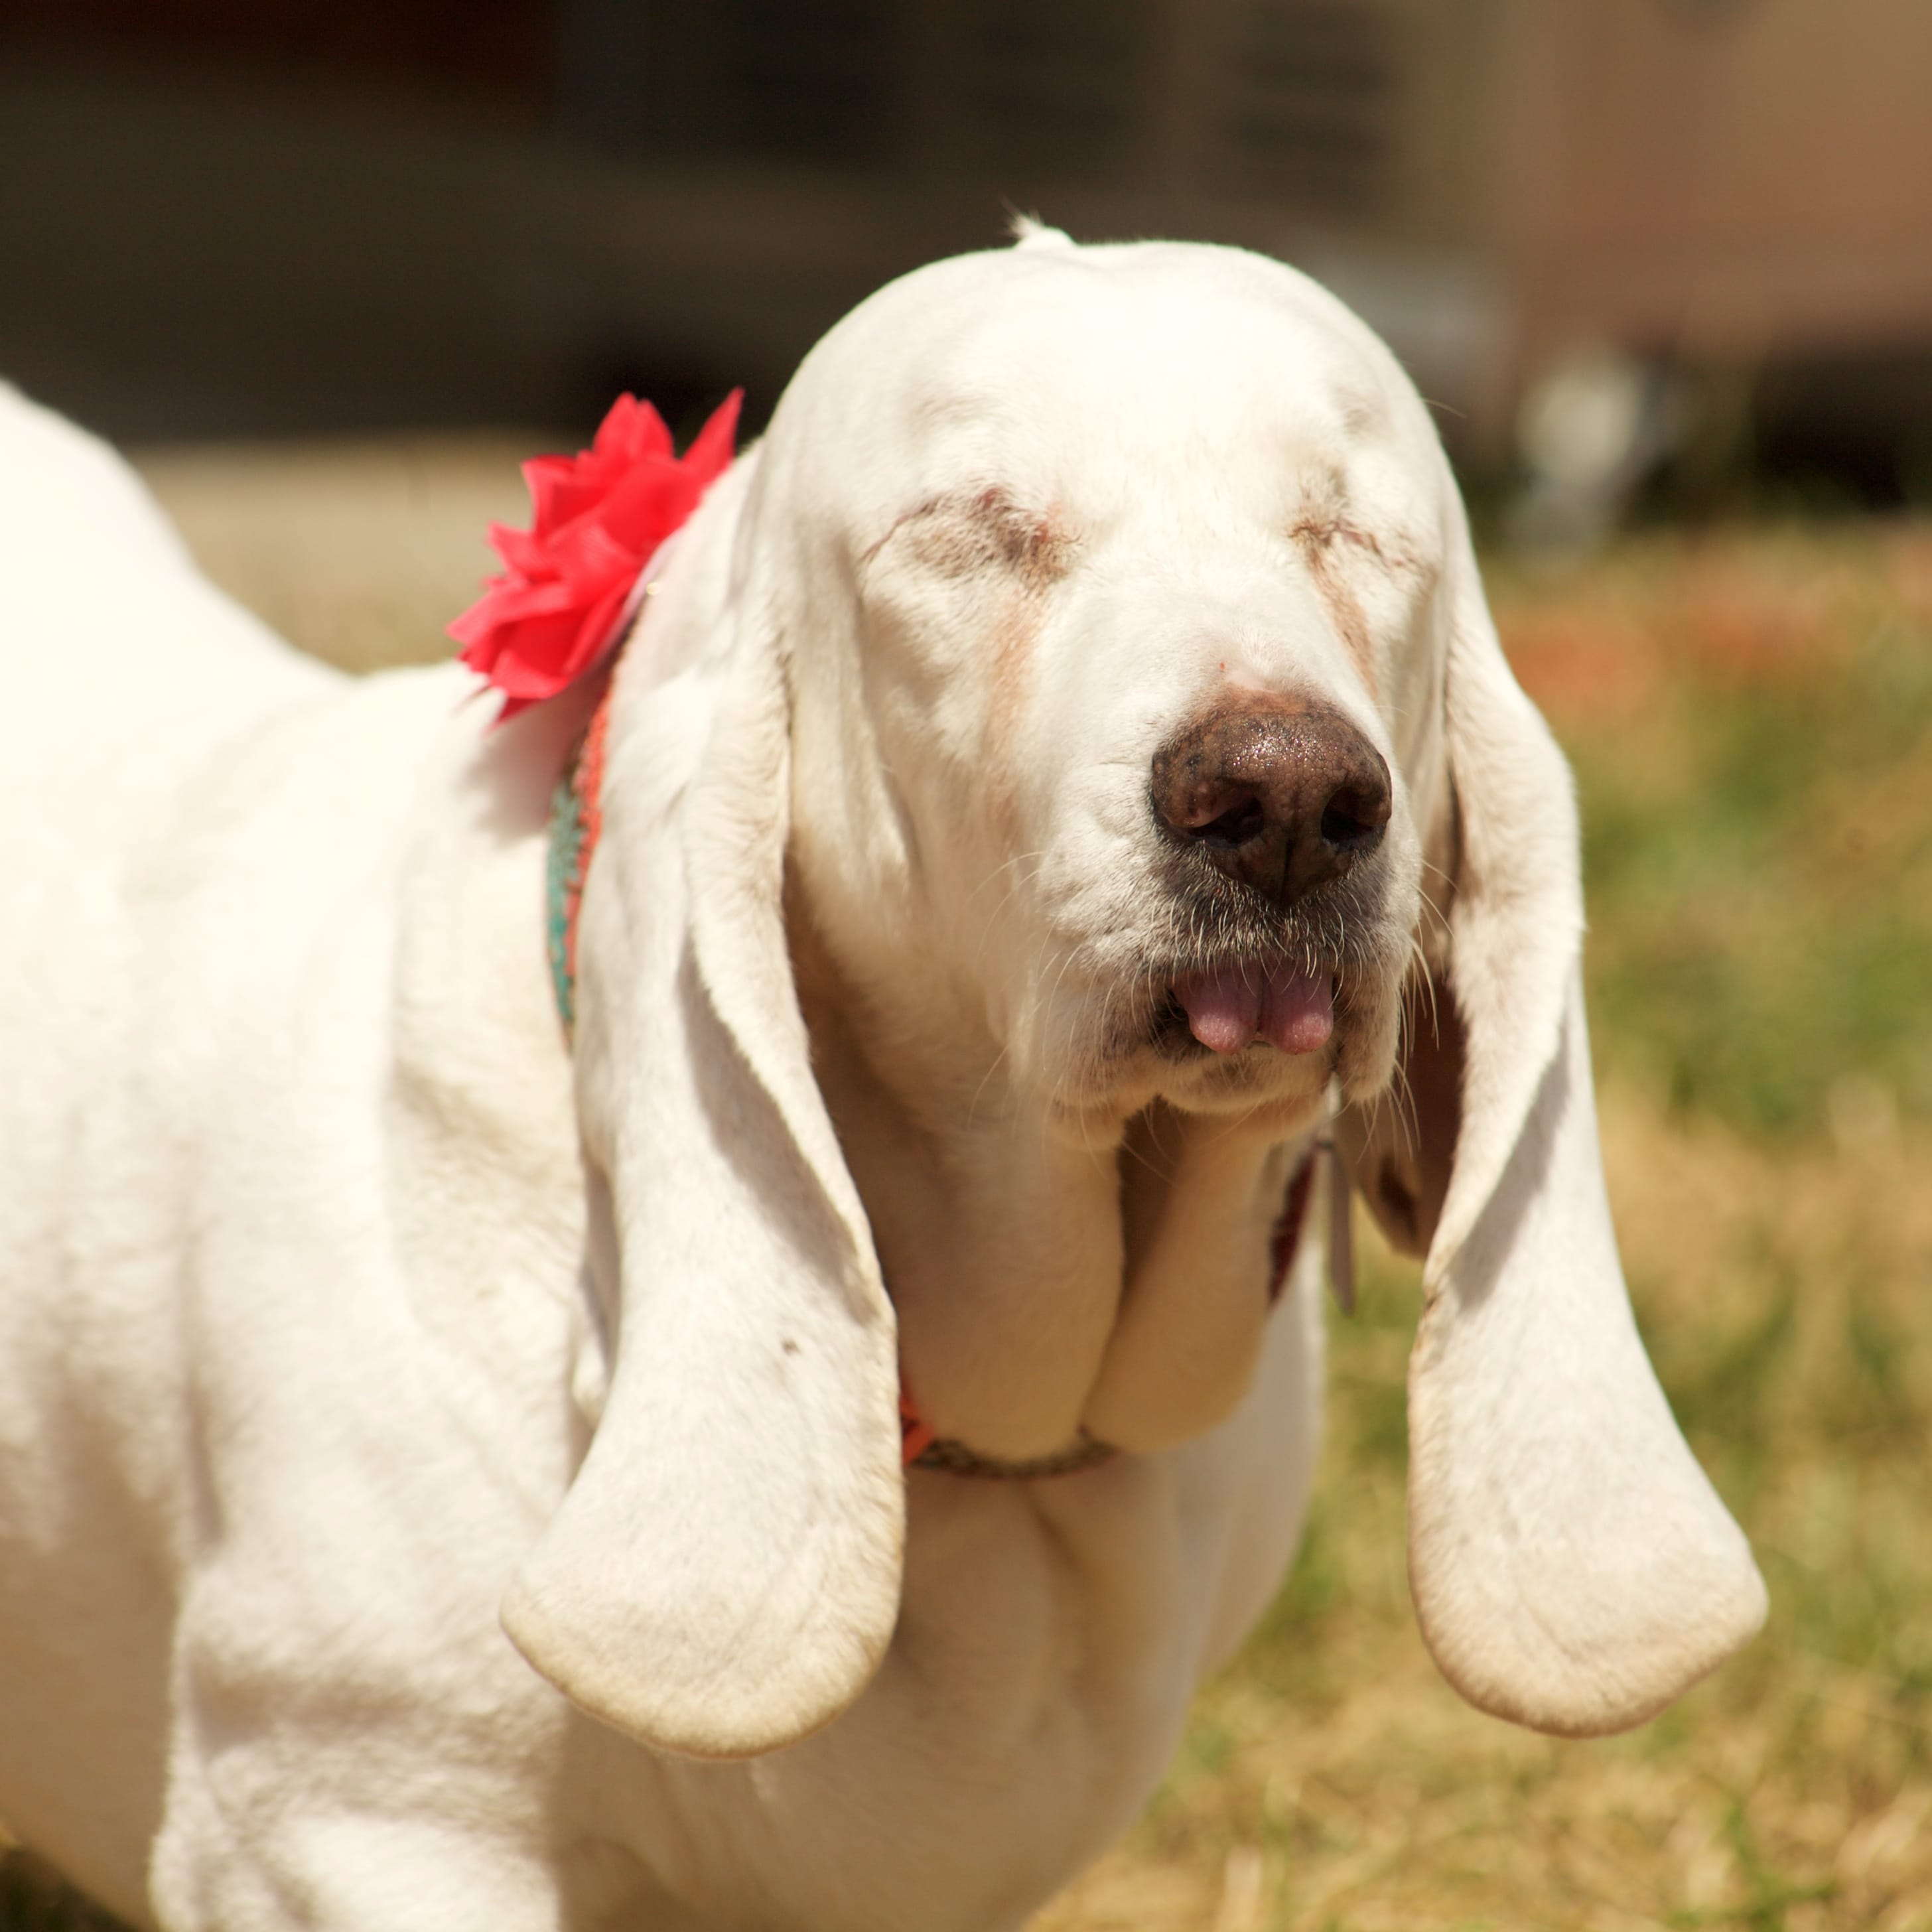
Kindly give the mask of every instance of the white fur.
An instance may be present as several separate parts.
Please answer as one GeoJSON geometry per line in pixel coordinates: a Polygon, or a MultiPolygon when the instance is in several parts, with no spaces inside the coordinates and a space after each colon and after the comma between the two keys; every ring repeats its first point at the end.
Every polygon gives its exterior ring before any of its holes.
{"type": "Polygon", "coordinates": [[[866,304],[809,358],[772,426],[682,536],[617,680],[602,844],[584,901],[577,1052],[560,1039],[542,958],[546,796],[583,706],[565,699],[496,733],[454,668],[346,682],[296,658],[203,584],[124,469],[73,429],[0,394],[0,620],[10,677],[1,780],[0,1817],[131,1921],[182,1932],[284,1928],[1014,1927],[1124,1826],[1157,1780],[1201,1674],[1228,1654],[1279,1581],[1304,1510],[1318,1422],[1318,1243],[1268,1312],[1265,1249],[1286,1176],[1340,1090],[1346,1144],[1378,1213],[1444,1196],[1415,1367],[1412,1564],[1425,1632],[1453,1680],[1485,1706],[1559,1731],[1636,1722],[1748,1636],[1762,1609],[1748,1553],[1679,1440],[1631,1327],[1603,1199],[1576,971],[1581,919],[1568,776],[1490,633],[1457,501],[1424,412],[1388,356],[1339,304],[1275,264],[1194,247],[1084,250],[1034,230],[1018,249],[924,270],[866,304]],[[1352,923],[1335,1053],[1162,1058],[1144,1040],[1178,940],[1147,794],[1154,748],[1220,692],[1315,694],[1380,747],[1396,776],[1396,815],[1352,923]],[[1442,1120],[1387,1103],[1400,986],[1417,934],[1467,1034],[1442,1120]],[[991,1455],[1051,1454],[1086,1427],[1131,1452],[1078,1477],[1006,1484],[898,1468],[901,1366],[934,1425],[991,1455]]]}

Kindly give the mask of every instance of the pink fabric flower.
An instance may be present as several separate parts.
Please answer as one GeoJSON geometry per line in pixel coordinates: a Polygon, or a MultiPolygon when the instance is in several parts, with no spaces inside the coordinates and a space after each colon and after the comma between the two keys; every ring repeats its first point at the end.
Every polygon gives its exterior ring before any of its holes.
{"type": "Polygon", "coordinates": [[[541,457],[522,466],[535,512],[528,532],[492,524],[488,539],[506,568],[487,582],[483,596],[448,628],[461,645],[460,661],[506,694],[499,722],[565,688],[602,664],[616,642],[625,608],[640,573],[658,548],[688,519],[710,484],[730,464],[742,392],[734,392],[712,416],[681,460],[675,455],[670,433],[654,408],[627,394],[618,399],[600,425],[591,448],[574,458],[541,457]]]}

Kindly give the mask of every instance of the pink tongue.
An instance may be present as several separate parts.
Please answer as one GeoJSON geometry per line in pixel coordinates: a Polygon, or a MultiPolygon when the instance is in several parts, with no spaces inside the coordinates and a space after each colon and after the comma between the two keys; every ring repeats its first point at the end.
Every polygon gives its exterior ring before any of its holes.
{"type": "Polygon", "coordinates": [[[1219,1054],[1240,1052],[1258,1036],[1284,1053],[1306,1054],[1325,1045],[1333,1030],[1332,991],[1328,976],[1280,966],[1264,970],[1232,968],[1186,977],[1177,982],[1174,992],[1186,1011],[1194,1038],[1219,1054]]]}

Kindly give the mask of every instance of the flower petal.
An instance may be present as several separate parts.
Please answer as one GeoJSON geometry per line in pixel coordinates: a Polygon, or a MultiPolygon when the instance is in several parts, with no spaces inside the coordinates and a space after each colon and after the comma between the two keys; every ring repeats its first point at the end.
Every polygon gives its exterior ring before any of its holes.
{"type": "Polygon", "coordinates": [[[688,518],[731,460],[742,392],[734,392],[709,419],[682,459],[676,457],[670,432],[656,409],[628,394],[619,398],[601,423],[591,447],[574,457],[538,457],[522,466],[533,510],[528,532],[493,524],[488,537],[505,569],[486,581],[480,598],[448,627],[463,648],[461,660],[506,694],[499,721],[561,690],[596,668],[612,650],[639,571],[688,518]]]}

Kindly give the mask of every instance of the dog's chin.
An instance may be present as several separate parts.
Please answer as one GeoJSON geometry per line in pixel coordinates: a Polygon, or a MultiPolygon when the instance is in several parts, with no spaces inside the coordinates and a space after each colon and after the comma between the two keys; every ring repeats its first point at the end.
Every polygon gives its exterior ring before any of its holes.
{"type": "Polygon", "coordinates": [[[1396,1060],[1402,977],[1409,962],[1413,899],[1380,868],[1311,894],[1286,913],[1218,877],[1162,881],[1124,917],[1041,957],[1033,984],[1015,1005],[1028,1018],[1004,1040],[1013,1072],[1044,1087],[1071,1114],[1124,1118],[1159,1100],[1184,1112],[1249,1117],[1285,1136],[1298,1132],[1335,1088],[1347,1103],[1371,1100],[1390,1083],[1396,1060]]]}
{"type": "Polygon", "coordinates": [[[1161,1098],[1183,1111],[1229,1113],[1322,1104],[1334,1084],[1349,1100],[1366,1097],[1382,1090],[1392,1076],[1396,1048],[1396,1000],[1380,983],[1345,986],[1336,981],[1334,994],[1334,1024],[1328,1040],[1312,1052],[1288,1052],[1258,1037],[1237,1052],[1216,1052],[1195,1037],[1186,1011],[1172,992],[1163,994],[1149,1023],[1145,1047],[1129,1058],[1148,1060],[1161,1098]]]}
{"type": "Polygon", "coordinates": [[[1312,1102],[1325,1093],[1342,1046],[1342,1034],[1338,1026],[1320,1046],[1304,1052],[1286,1052],[1258,1036],[1238,1051],[1216,1050],[1196,1038],[1182,1000],[1172,989],[1161,989],[1139,1042],[1125,1043],[1120,1054],[1130,1079],[1144,1080],[1153,1085],[1160,1098],[1184,1111],[1217,1112],[1312,1102]]]}
{"type": "Polygon", "coordinates": [[[1370,1099],[1389,1084],[1396,1062],[1400,1008],[1399,988],[1382,972],[1331,974],[1334,1024],[1327,1040],[1309,1052],[1287,1052],[1258,1036],[1238,1051],[1217,1051],[1196,1037],[1187,1011],[1172,982],[1138,980],[1096,1000],[1052,1084],[1064,1104],[1080,1112],[1126,1114],[1160,1100],[1180,1112],[1267,1119],[1291,1133],[1324,1108],[1332,1085],[1347,1102],[1370,1099]]]}

